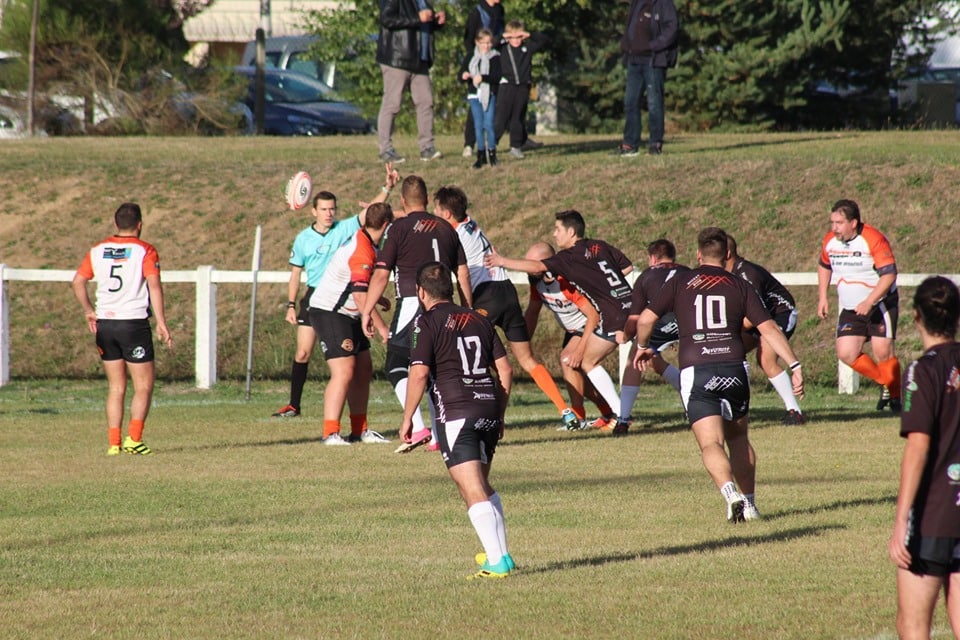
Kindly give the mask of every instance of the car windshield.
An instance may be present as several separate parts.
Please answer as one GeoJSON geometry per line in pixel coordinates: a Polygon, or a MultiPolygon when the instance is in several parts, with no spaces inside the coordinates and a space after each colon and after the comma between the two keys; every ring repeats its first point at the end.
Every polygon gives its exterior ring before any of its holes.
{"type": "Polygon", "coordinates": [[[323,101],[338,101],[337,97],[333,90],[324,83],[299,74],[286,73],[282,74],[268,74],[265,79],[266,85],[265,89],[268,102],[305,103],[323,101]]]}

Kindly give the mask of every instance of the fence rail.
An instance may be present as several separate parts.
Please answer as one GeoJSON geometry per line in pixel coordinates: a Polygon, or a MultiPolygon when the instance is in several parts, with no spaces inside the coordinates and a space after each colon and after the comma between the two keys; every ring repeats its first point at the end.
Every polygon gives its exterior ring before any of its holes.
{"type": "MultiPolygon", "coordinates": [[[[217,382],[217,315],[216,296],[218,284],[253,284],[255,277],[257,283],[288,283],[290,275],[289,271],[228,271],[205,265],[193,270],[179,270],[163,271],[164,283],[194,283],[196,319],[195,332],[195,378],[197,388],[207,389],[217,382]]],[[[72,270],[32,269],[11,268],[0,262],[0,387],[10,381],[10,315],[7,281],[42,282],[71,282],[76,273],[72,270]]],[[[772,274],[786,286],[817,286],[817,273],[778,273],[772,274]]],[[[858,385],[858,375],[839,362],[840,393],[854,393],[858,385]]],[[[915,287],[932,274],[898,274],[898,286],[915,287]]],[[[527,275],[519,272],[509,272],[510,279],[514,284],[527,285],[527,275]]],[[[620,371],[622,375],[629,346],[624,344],[620,349],[620,371]]],[[[946,275],[960,286],[960,274],[946,275]]],[[[629,278],[632,284],[639,272],[634,271],[629,278]]]]}

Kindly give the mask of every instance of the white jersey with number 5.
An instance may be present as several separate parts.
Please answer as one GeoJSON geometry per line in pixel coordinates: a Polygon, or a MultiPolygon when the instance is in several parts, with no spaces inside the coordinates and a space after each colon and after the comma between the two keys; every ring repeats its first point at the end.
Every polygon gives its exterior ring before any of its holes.
{"type": "Polygon", "coordinates": [[[87,279],[97,281],[96,310],[98,319],[124,320],[149,318],[150,301],[146,281],[146,277],[161,274],[157,250],[151,245],[135,237],[112,236],[97,244],[89,251],[78,269],[78,273],[87,279]]]}

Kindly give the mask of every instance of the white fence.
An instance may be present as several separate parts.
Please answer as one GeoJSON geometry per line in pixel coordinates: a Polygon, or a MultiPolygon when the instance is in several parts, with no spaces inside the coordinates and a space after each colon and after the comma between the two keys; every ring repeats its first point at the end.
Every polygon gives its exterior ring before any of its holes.
{"type": "MultiPolygon", "coordinates": [[[[195,375],[197,388],[207,389],[217,382],[217,317],[216,294],[218,284],[253,284],[255,273],[257,283],[288,283],[290,271],[220,271],[211,266],[201,266],[193,271],[163,271],[163,283],[192,283],[196,284],[195,295],[196,322],[195,331],[195,375]]],[[[46,282],[72,282],[75,271],[69,270],[25,269],[11,268],[0,262],[0,387],[10,381],[10,317],[7,281],[46,282]]],[[[817,273],[774,273],[775,277],[785,285],[817,286],[817,273]]],[[[855,393],[859,383],[858,375],[842,363],[838,363],[840,393],[855,393]]],[[[918,286],[929,274],[898,274],[898,285],[907,287],[918,286]]],[[[527,274],[510,272],[510,280],[516,284],[527,285],[527,274]]],[[[629,345],[623,345],[620,350],[620,373],[624,370],[629,345]]],[[[960,286],[960,274],[946,275],[960,286]]],[[[635,270],[630,276],[631,284],[638,274],[635,270]]]]}

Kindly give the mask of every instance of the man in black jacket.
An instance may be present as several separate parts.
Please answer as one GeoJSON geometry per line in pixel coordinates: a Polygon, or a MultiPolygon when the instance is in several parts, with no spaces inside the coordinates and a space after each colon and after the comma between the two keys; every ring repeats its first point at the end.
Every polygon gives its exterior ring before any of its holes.
{"type": "Polygon", "coordinates": [[[443,156],[434,146],[432,87],[429,72],[433,62],[434,44],[433,32],[445,25],[445,12],[434,12],[428,0],[380,0],[380,30],[376,58],[382,72],[384,91],[378,119],[379,152],[381,160],[397,164],[406,160],[393,149],[392,138],[394,118],[401,108],[403,92],[409,87],[416,112],[420,158],[426,162],[443,156]]]}
{"type": "Polygon", "coordinates": [[[624,101],[625,121],[623,140],[613,154],[630,157],[638,155],[642,132],[640,99],[645,90],[649,115],[649,130],[648,153],[654,155],[661,154],[664,134],[664,85],[667,68],[676,65],[679,22],[676,8],[672,0],[631,0],[626,29],[621,44],[627,75],[624,101]]]}

